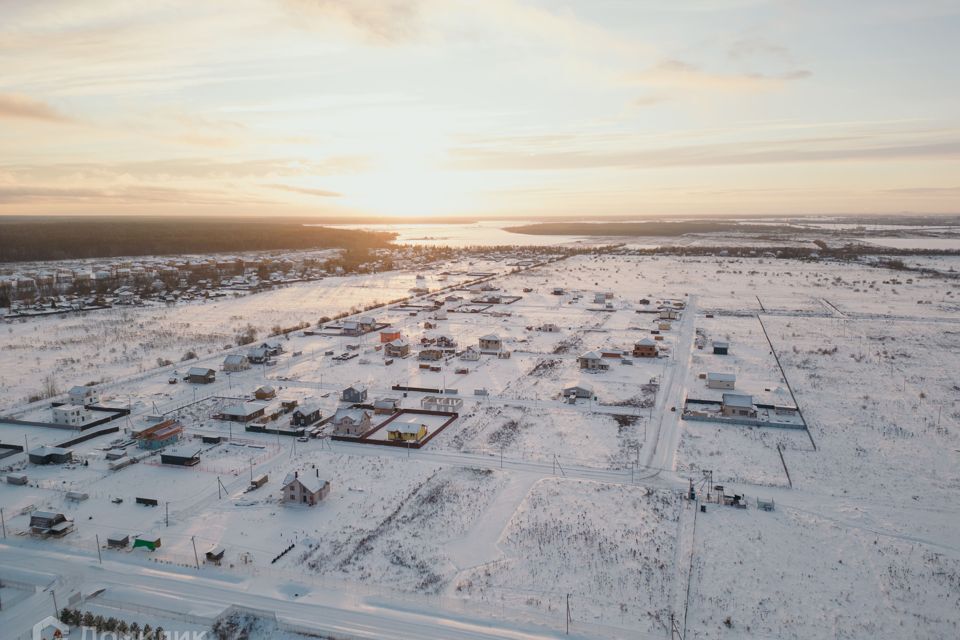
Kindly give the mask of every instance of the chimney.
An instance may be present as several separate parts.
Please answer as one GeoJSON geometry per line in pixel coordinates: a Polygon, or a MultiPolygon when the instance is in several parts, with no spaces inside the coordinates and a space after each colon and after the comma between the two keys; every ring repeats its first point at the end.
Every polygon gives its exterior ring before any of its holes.
{"type": "Polygon", "coordinates": [[[298,471],[295,470],[294,475],[296,480],[297,477],[298,479],[298,471]]]}
{"type": "Polygon", "coordinates": [[[316,477],[319,478],[319,470],[317,467],[316,472],[316,477]]]}

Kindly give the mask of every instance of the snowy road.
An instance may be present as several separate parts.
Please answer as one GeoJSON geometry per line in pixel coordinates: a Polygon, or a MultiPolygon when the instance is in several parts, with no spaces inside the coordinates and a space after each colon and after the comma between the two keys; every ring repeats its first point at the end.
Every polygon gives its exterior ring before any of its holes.
{"type": "MultiPolygon", "coordinates": [[[[453,614],[425,606],[418,610],[407,603],[391,603],[380,598],[359,598],[332,592],[310,593],[297,600],[275,597],[285,587],[264,578],[238,583],[153,567],[143,567],[109,560],[100,565],[93,559],[46,549],[41,551],[25,547],[2,544],[0,548],[0,567],[4,572],[28,569],[60,576],[52,588],[58,593],[59,606],[64,606],[70,594],[79,590],[84,593],[103,588],[102,600],[111,607],[126,607],[133,611],[149,609],[154,616],[168,614],[171,619],[182,619],[186,616],[213,619],[231,605],[276,613],[278,621],[296,628],[312,629],[317,633],[335,634],[339,638],[390,638],[399,640],[456,638],[466,640],[535,640],[564,637],[594,637],[573,633],[569,636],[529,623],[492,622],[479,611],[475,614],[453,614]]],[[[28,637],[32,623],[53,612],[52,597],[48,592],[41,592],[0,612],[0,627],[5,638],[28,637]]]]}

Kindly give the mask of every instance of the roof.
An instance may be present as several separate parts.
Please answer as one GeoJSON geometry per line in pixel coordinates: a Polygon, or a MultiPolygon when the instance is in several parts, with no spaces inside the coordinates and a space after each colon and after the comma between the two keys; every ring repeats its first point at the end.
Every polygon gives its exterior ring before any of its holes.
{"type": "Polygon", "coordinates": [[[591,384],[585,382],[581,382],[570,382],[564,385],[564,390],[577,389],[592,392],[593,388],[591,384]]]}
{"type": "Polygon", "coordinates": [[[188,458],[199,457],[202,450],[195,446],[183,445],[185,446],[169,447],[162,450],[161,455],[163,457],[179,457],[188,458]]]}
{"type": "Polygon", "coordinates": [[[254,357],[265,357],[268,353],[268,349],[264,347],[257,347],[249,350],[247,355],[254,357]]]}
{"type": "Polygon", "coordinates": [[[727,406],[736,407],[752,408],[753,405],[752,396],[746,394],[724,393],[722,397],[723,405],[727,406]]]}
{"type": "Polygon", "coordinates": [[[308,402],[305,398],[304,403],[299,405],[294,409],[294,413],[298,413],[306,415],[323,410],[322,409],[322,405],[318,401],[312,400],[308,402]]]}
{"type": "Polygon", "coordinates": [[[735,374],[731,373],[717,372],[711,372],[707,374],[707,379],[710,380],[730,382],[735,382],[736,378],[735,374]]]}
{"type": "Polygon", "coordinates": [[[224,415],[233,416],[240,416],[245,417],[264,409],[266,405],[262,403],[254,402],[244,402],[226,407],[221,413],[224,415]]]}
{"type": "Polygon", "coordinates": [[[28,455],[37,455],[41,456],[52,455],[65,455],[71,453],[70,449],[54,446],[42,445],[40,446],[28,451],[28,455]]]}
{"type": "Polygon", "coordinates": [[[403,338],[399,338],[389,343],[390,346],[400,348],[400,347],[409,346],[409,344],[407,340],[403,338]]]}
{"type": "Polygon", "coordinates": [[[344,392],[351,390],[358,391],[356,392],[361,392],[366,391],[366,386],[361,384],[357,384],[346,387],[344,390],[344,392]]]}
{"type": "Polygon", "coordinates": [[[582,359],[599,359],[602,357],[595,351],[590,351],[583,354],[578,358],[582,359]]]}
{"type": "Polygon", "coordinates": [[[712,345],[715,347],[727,347],[729,346],[728,342],[724,341],[713,341],[712,345]]]}
{"type": "Polygon", "coordinates": [[[246,360],[246,356],[239,354],[232,354],[225,357],[224,364],[242,364],[246,360]]]}
{"type": "Polygon", "coordinates": [[[417,423],[400,423],[395,426],[392,426],[389,431],[407,434],[418,434],[424,425],[417,423]]]}
{"type": "Polygon", "coordinates": [[[191,367],[186,374],[189,376],[195,376],[193,375],[205,376],[211,373],[216,373],[213,369],[202,367],[191,367]]]}
{"type": "Polygon", "coordinates": [[[357,321],[344,321],[341,326],[345,329],[355,329],[359,326],[357,321]]]}
{"type": "Polygon", "coordinates": [[[329,482],[323,479],[307,473],[301,473],[297,474],[290,472],[286,475],[282,485],[284,489],[294,482],[299,482],[308,492],[315,493],[321,490],[329,482]]]}
{"type": "Polygon", "coordinates": [[[76,385],[69,390],[69,395],[86,395],[92,392],[92,388],[87,386],[76,385]]]}
{"type": "Polygon", "coordinates": [[[31,517],[41,518],[48,519],[55,519],[62,516],[65,517],[64,514],[55,512],[45,511],[38,511],[31,512],[31,517]]]}
{"type": "Polygon", "coordinates": [[[637,346],[656,346],[656,342],[652,340],[649,338],[644,338],[636,343],[637,346]]]}
{"type": "Polygon", "coordinates": [[[369,417],[369,412],[363,409],[349,408],[338,408],[331,421],[335,423],[339,422],[346,418],[348,418],[356,423],[362,421],[364,416],[369,417]]]}
{"type": "Polygon", "coordinates": [[[378,407],[393,406],[399,403],[399,399],[393,398],[381,398],[374,401],[374,407],[378,407]]]}
{"type": "Polygon", "coordinates": [[[275,390],[272,386],[268,385],[262,385],[255,390],[255,392],[269,393],[273,393],[276,391],[275,390]]]}
{"type": "Polygon", "coordinates": [[[500,339],[499,335],[493,334],[488,334],[486,335],[482,336],[481,335],[480,340],[492,341],[499,341],[500,339]]]}

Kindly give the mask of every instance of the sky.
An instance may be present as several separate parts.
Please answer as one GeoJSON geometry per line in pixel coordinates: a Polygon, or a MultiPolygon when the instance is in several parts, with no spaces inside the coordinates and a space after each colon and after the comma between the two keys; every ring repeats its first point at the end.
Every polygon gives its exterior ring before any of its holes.
{"type": "Polygon", "coordinates": [[[157,0],[149,3],[114,0],[0,0],[0,214],[66,214],[570,217],[586,221],[606,216],[749,215],[753,214],[960,213],[960,3],[955,0],[368,0],[157,0]]]}

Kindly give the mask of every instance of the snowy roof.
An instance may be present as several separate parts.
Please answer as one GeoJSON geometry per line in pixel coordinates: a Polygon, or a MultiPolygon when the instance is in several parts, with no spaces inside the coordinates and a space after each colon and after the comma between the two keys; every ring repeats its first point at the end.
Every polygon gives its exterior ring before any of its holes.
{"type": "Polygon", "coordinates": [[[322,405],[318,401],[314,400],[305,399],[303,403],[298,406],[293,412],[298,413],[305,415],[308,415],[322,410],[322,405]]]}
{"type": "Polygon", "coordinates": [[[273,387],[269,385],[262,385],[255,390],[255,392],[268,393],[274,393],[275,391],[273,387]]]}
{"type": "Polygon", "coordinates": [[[649,338],[645,338],[636,343],[636,345],[641,346],[656,346],[656,342],[652,340],[649,338]]]}
{"type": "Polygon", "coordinates": [[[592,393],[593,389],[592,385],[586,382],[577,381],[575,382],[570,382],[566,383],[564,387],[564,391],[574,390],[577,389],[592,393]]]}
{"type": "Polygon", "coordinates": [[[590,351],[585,353],[580,356],[581,359],[590,359],[588,360],[597,359],[601,359],[601,356],[595,351],[590,351]]]}
{"type": "Polygon", "coordinates": [[[752,408],[753,404],[752,397],[751,395],[744,394],[724,393],[722,397],[723,405],[727,406],[736,407],[752,408]]]}
{"type": "Polygon", "coordinates": [[[358,323],[355,321],[346,321],[341,324],[343,329],[355,329],[358,327],[358,323]]]}
{"type": "Polygon", "coordinates": [[[205,376],[211,373],[215,373],[213,369],[202,367],[191,367],[186,374],[189,376],[205,376]]]}
{"type": "Polygon", "coordinates": [[[199,457],[202,449],[195,446],[183,445],[184,446],[166,447],[161,454],[163,456],[171,456],[188,458],[199,457]]]}
{"type": "Polygon", "coordinates": [[[347,408],[338,408],[332,419],[332,422],[337,423],[345,419],[350,419],[352,422],[357,423],[361,422],[365,416],[369,417],[369,413],[365,409],[347,408]]]}
{"type": "Polygon", "coordinates": [[[736,378],[735,374],[731,373],[715,372],[711,372],[707,374],[707,379],[711,380],[729,382],[735,382],[736,378]]]}
{"type": "Polygon", "coordinates": [[[389,342],[390,346],[400,348],[409,345],[408,341],[404,338],[400,338],[389,342]]]}
{"type": "Polygon", "coordinates": [[[480,340],[491,341],[499,341],[500,339],[499,335],[493,334],[488,334],[483,336],[482,337],[481,335],[480,340]]]}
{"type": "Polygon", "coordinates": [[[85,396],[93,392],[92,391],[91,387],[78,385],[73,387],[68,391],[69,395],[74,396],[78,395],[85,396]]]}
{"type": "Polygon", "coordinates": [[[712,345],[715,347],[727,347],[729,346],[728,342],[722,341],[713,341],[712,345]]]}
{"type": "Polygon", "coordinates": [[[366,386],[361,384],[356,384],[348,387],[344,389],[344,392],[351,390],[353,390],[357,392],[361,392],[366,391],[366,386]]]}
{"type": "Polygon", "coordinates": [[[226,357],[223,364],[242,364],[246,360],[246,356],[239,354],[231,354],[226,357]]]}
{"type": "Polygon", "coordinates": [[[261,347],[257,347],[249,350],[247,354],[251,357],[258,357],[262,358],[268,355],[268,349],[261,347]]]}
{"type": "Polygon", "coordinates": [[[375,401],[373,406],[376,408],[393,407],[399,403],[399,399],[393,398],[383,398],[375,401]]]}
{"type": "Polygon", "coordinates": [[[285,476],[282,487],[286,488],[291,484],[298,481],[308,492],[315,493],[321,490],[329,482],[308,473],[300,473],[290,472],[285,476]]]}
{"type": "Polygon", "coordinates": [[[244,417],[249,416],[258,411],[263,409],[266,405],[262,403],[254,402],[246,402],[226,407],[222,412],[223,415],[244,417]]]}
{"type": "Polygon", "coordinates": [[[401,423],[393,426],[388,430],[391,431],[406,434],[418,434],[420,430],[424,425],[417,423],[401,423]]]}

